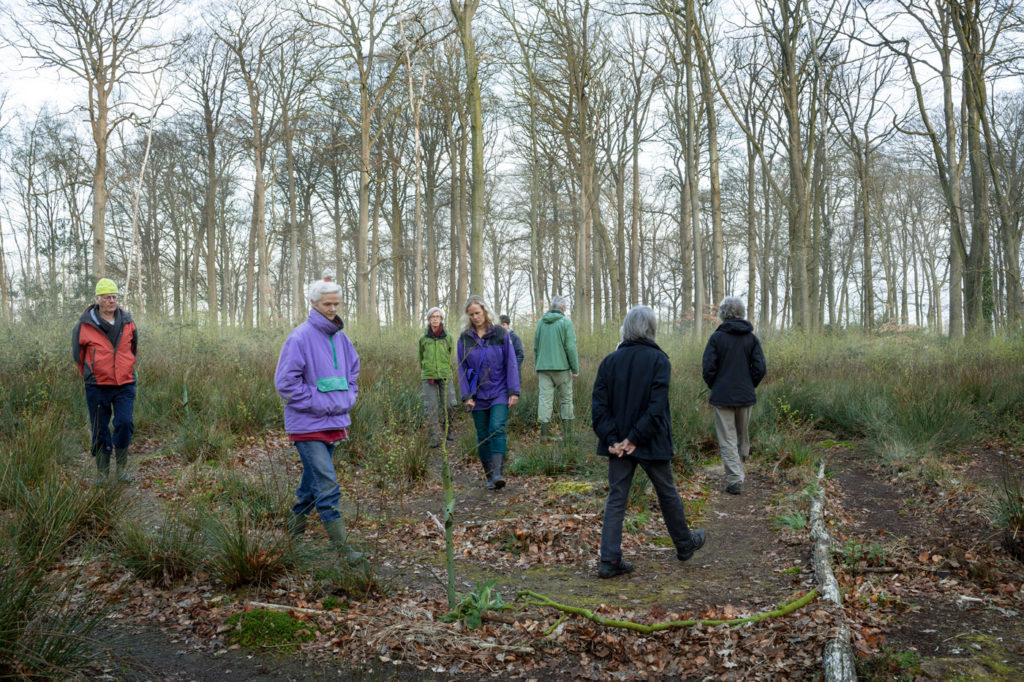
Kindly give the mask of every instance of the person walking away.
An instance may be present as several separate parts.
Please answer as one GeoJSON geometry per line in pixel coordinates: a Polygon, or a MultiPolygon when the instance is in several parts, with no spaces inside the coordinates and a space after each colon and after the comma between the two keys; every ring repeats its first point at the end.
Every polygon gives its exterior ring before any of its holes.
{"type": "Polygon", "coordinates": [[[574,326],[566,315],[567,299],[562,296],[554,296],[551,302],[551,308],[539,321],[535,330],[534,343],[535,368],[538,375],[539,396],[538,401],[538,417],[541,441],[551,440],[550,425],[554,401],[558,402],[563,431],[563,440],[571,435],[574,416],[572,380],[579,375],[578,354],[574,326]]]}
{"type": "Polygon", "coordinates": [[[111,279],[103,278],[96,283],[94,303],[88,306],[80,317],[72,332],[72,356],[83,377],[91,430],[91,452],[97,467],[97,485],[108,481],[111,453],[115,457],[118,481],[130,482],[127,460],[134,429],[133,410],[136,393],[136,362],[138,346],[138,332],[130,313],[118,305],[118,288],[111,279]],[[111,419],[113,423],[113,434],[110,427],[111,419]]]}
{"type": "Polygon", "coordinates": [[[311,309],[307,320],[293,329],[283,344],[275,376],[275,386],[284,403],[285,429],[298,452],[303,469],[289,523],[289,533],[296,538],[305,533],[308,515],[315,509],[319,514],[332,545],[346,561],[352,564],[360,562],[365,556],[350,545],[339,505],[341,495],[332,458],[338,443],[346,439],[351,422],[350,414],[358,395],[359,357],[351,342],[342,330],[344,325],[337,313],[340,302],[341,287],[337,283],[320,280],[310,285],[307,294],[311,309]]]}
{"type": "Polygon", "coordinates": [[[642,468],[655,489],[663,519],[680,561],[687,561],[704,545],[706,537],[704,530],[692,530],[688,527],[682,500],[675,486],[672,470],[673,449],[669,396],[671,370],[669,358],[656,343],[656,319],[652,309],[646,306],[635,306],[628,311],[621,328],[621,342],[615,351],[604,358],[599,367],[592,394],[592,427],[598,438],[597,454],[608,458],[608,495],[604,514],[600,552],[599,578],[610,578],[634,571],[634,565],[622,558],[621,543],[623,521],[630,487],[637,465],[642,468]]]}
{"type": "Polygon", "coordinates": [[[420,337],[418,345],[418,355],[421,371],[424,411],[431,433],[428,447],[435,448],[440,446],[444,438],[453,441],[455,437],[448,411],[456,405],[456,400],[451,367],[454,347],[451,335],[446,331],[443,324],[444,316],[443,311],[438,307],[432,307],[427,313],[428,325],[424,335],[420,337]]]}
{"type": "Polygon", "coordinates": [[[506,438],[506,425],[509,409],[517,403],[520,389],[517,365],[510,337],[502,327],[493,323],[488,306],[480,295],[470,295],[464,308],[467,320],[457,345],[457,353],[460,387],[464,402],[472,414],[477,436],[477,452],[486,477],[486,487],[493,490],[500,489],[506,485],[503,473],[507,447],[506,438]]]}
{"type": "Polygon", "coordinates": [[[521,367],[525,357],[521,340],[511,327],[511,321],[510,316],[506,314],[502,314],[499,318],[501,325],[508,333],[512,343],[517,365],[517,369],[521,383],[521,367]]]}
{"type": "Polygon", "coordinates": [[[750,322],[744,319],[745,307],[740,297],[727,296],[719,304],[718,317],[722,322],[708,340],[702,359],[703,378],[710,390],[709,401],[713,408],[716,431],[725,473],[725,492],[739,496],[745,479],[744,462],[749,454],[750,446],[748,427],[752,407],[756,402],[756,388],[766,374],[766,364],[760,343],[750,322]]]}

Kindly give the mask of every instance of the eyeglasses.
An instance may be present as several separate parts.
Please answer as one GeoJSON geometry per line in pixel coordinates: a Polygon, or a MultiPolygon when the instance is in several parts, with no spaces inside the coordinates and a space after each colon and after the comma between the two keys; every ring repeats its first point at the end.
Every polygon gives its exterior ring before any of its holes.
{"type": "Polygon", "coordinates": [[[107,294],[98,296],[98,299],[105,302],[116,302],[118,297],[117,294],[107,294]]]}

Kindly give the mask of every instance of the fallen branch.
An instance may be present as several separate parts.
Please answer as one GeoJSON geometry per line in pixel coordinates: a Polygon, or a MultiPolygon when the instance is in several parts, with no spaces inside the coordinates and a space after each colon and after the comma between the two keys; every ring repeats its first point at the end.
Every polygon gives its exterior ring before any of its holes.
{"type": "Polygon", "coordinates": [[[664,622],[647,625],[630,621],[625,621],[606,618],[584,608],[559,603],[544,595],[528,590],[520,590],[515,598],[528,597],[526,603],[531,605],[554,608],[568,614],[582,616],[602,626],[629,629],[646,634],[674,628],[686,628],[699,624],[711,627],[725,625],[736,627],[744,624],[787,615],[813,601],[818,595],[817,590],[812,590],[801,597],[772,611],[746,617],[728,620],[696,619],[664,622]]]}
{"type": "Polygon", "coordinates": [[[266,603],[254,601],[247,602],[251,607],[282,612],[294,612],[315,615],[321,615],[327,612],[323,610],[305,608],[280,604],[266,603]]]}
{"type": "MultiPolygon", "coordinates": [[[[839,614],[842,614],[842,596],[831,565],[831,538],[825,527],[824,520],[825,485],[824,478],[825,462],[823,457],[819,460],[818,481],[818,492],[811,498],[810,521],[810,533],[813,544],[813,560],[816,578],[823,595],[824,600],[834,605],[839,614]]],[[[826,642],[822,655],[822,665],[825,682],[855,682],[857,677],[850,640],[851,636],[849,629],[841,617],[834,634],[826,642]]]]}

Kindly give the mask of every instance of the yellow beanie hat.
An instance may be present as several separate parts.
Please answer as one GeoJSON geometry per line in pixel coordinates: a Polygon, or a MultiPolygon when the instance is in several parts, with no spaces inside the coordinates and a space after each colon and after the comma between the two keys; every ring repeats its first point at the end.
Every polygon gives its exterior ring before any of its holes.
{"type": "Polygon", "coordinates": [[[95,295],[99,296],[107,294],[117,294],[118,290],[116,284],[111,279],[103,278],[97,281],[95,289],[95,295]]]}

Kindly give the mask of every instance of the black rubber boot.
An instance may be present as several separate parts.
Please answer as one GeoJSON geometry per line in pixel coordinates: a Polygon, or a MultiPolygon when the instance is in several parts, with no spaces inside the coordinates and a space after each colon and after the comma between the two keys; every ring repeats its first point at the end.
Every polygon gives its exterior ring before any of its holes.
{"type": "Polygon", "coordinates": [[[494,489],[502,489],[507,483],[503,477],[503,470],[505,455],[505,453],[498,453],[493,455],[491,463],[492,467],[492,476],[491,480],[494,489]]]}
{"type": "Polygon", "coordinates": [[[540,442],[547,442],[551,440],[550,431],[550,427],[549,423],[545,422],[540,422],[540,442]]]}

